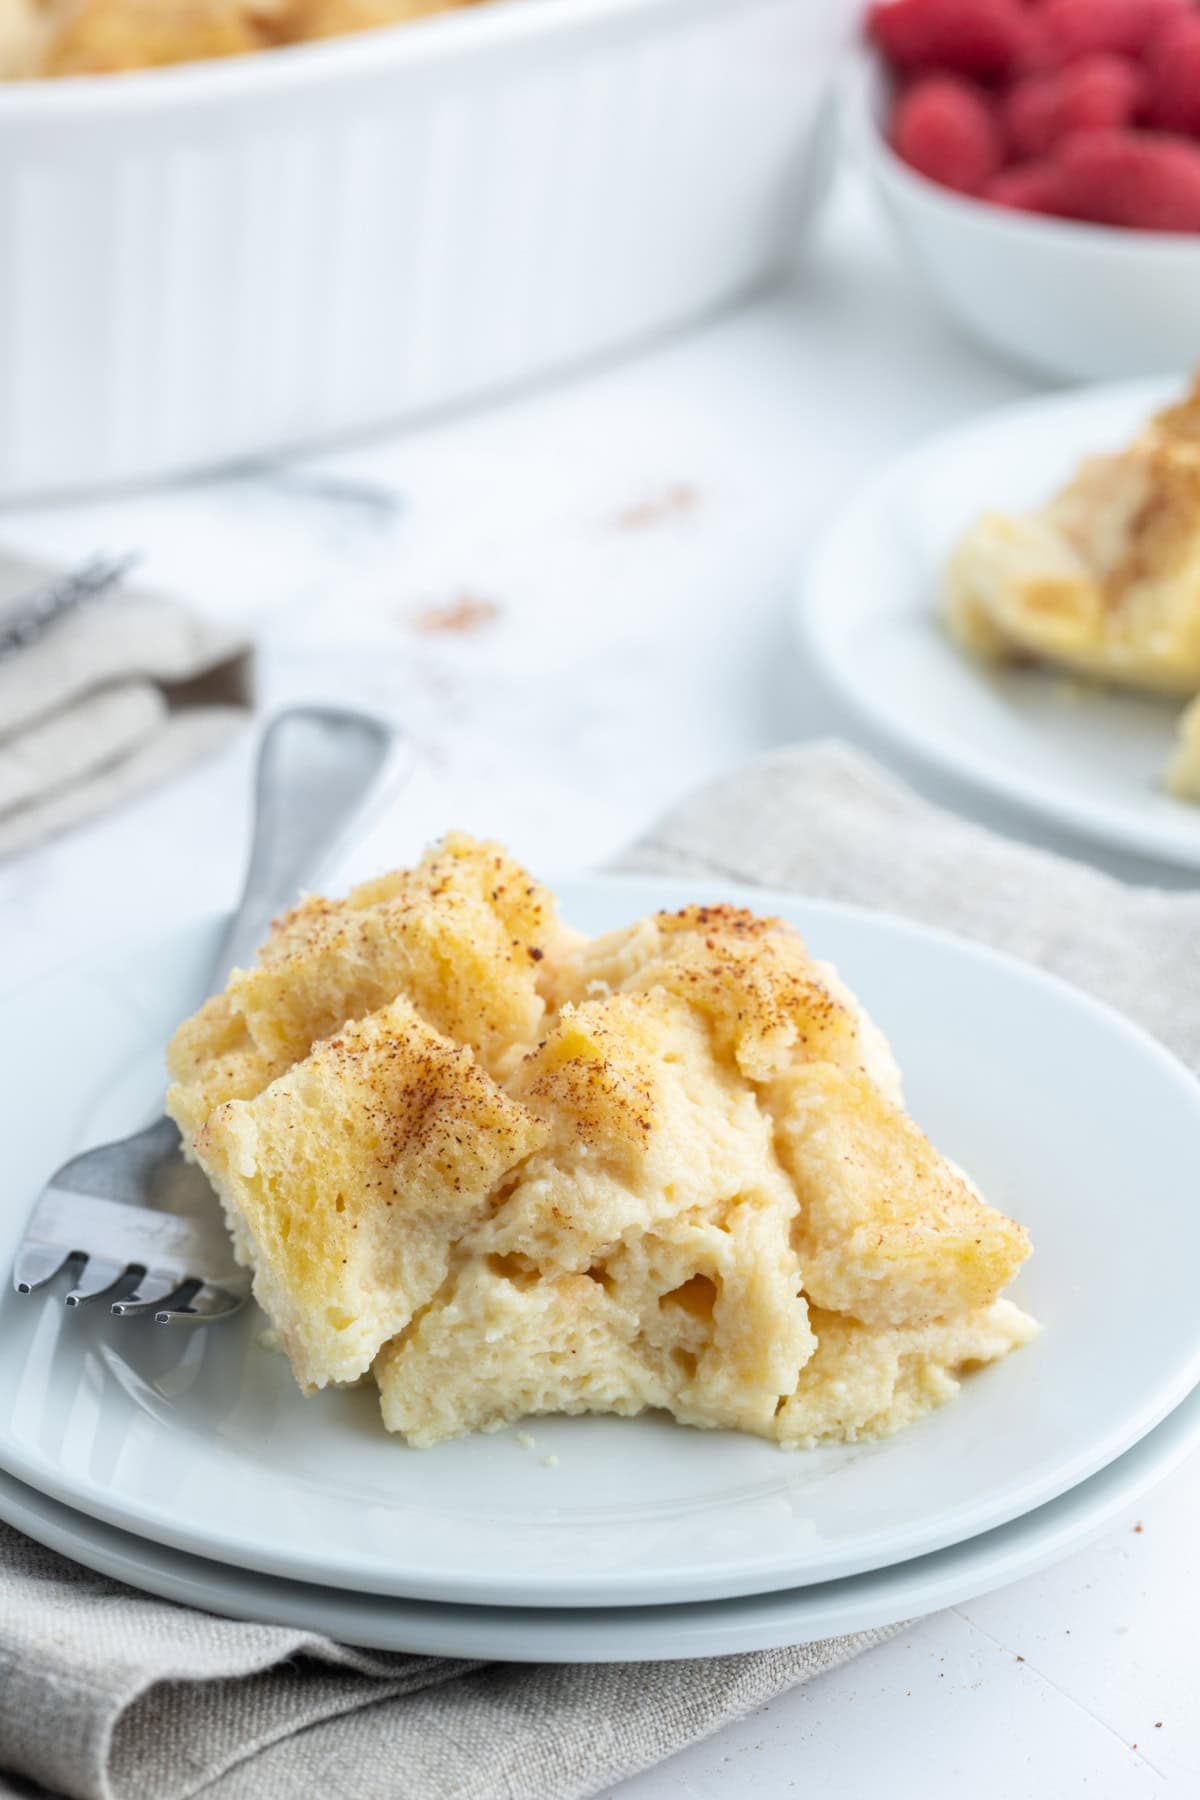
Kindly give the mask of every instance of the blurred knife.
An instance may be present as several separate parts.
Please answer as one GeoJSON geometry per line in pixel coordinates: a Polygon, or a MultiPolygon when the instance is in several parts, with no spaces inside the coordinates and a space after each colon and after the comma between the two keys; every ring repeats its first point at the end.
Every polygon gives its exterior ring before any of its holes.
{"type": "Polygon", "coordinates": [[[138,552],[116,557],[97,556],[0,609],[0,658],[7,657],[37,641],[53,624],[116,586],[140,559],[138,552]]]}

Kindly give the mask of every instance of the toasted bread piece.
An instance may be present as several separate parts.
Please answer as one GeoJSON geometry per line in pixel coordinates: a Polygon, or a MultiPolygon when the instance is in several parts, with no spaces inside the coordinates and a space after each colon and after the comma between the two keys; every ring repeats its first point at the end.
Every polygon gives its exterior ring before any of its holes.
{"type": "Polygon", "coordinates": [[[367,1015],[400,995],[409,999],[431,1024],[474,1049],[486,1068],[499,1075],[524,1054],[546,1011],[539,989],[539,964],[560,931],[552,898],[505,852],[454,834],[414,867],[362,884],[341,902],[310,897],[276,921],[253,969],[233,971],[225,993],[214,997],[178,1029],[166,1053],[173,1084],[166,1102],[188,1144],[214,1107],[229,1099],[248,1099],[349,1020],[367,1015]]]}
{"type": "Polygon", "coordinates": [[[1030,1252],[1024,1230],[982,1200],[961,1174],[935,1151],[914,1121],[863,1075],[826,1064],[799,1066],[773,1084],[766,1101],[776,1120],[778,1154],[794,1185],[799,1209],[793,1236],[807,1294],[816,1306],[876,1325],[919,1325],[938,1318],[953,1318],[992,1303],[1030,1252]]]}
{"type": "Polygon", "coordinates": [[[173,1081],[168,1093],[167,1109],[180,1128],[185,1155],[192,1157],[192,1139],[216,1108],[229,1099],[252,1099],[289,1066],[288,1059],[268,1057],[252,1040],[244,1018],[235,1008],[227,992],[211,996],[197,1012],[179,1026],[168,1047],[167,1062],[173,1081]]]}
{"type": "Polygon", "coordinates": [[[553,898],[498,847],[453,835],[411,870],[362,884],[340,903],[313,896],[278,921],[254,968],[234,971],[227,986],[230,999],[262,1053],[276,1061],[303,1056],[313,1042],[403,993],[433,1026],[473,1048],[485,1067],[501,1075],[535,1035],[545,1008],[538,987],[538,965],[557,926],[553,898]]]}
{"type": "Polygon", "coordinates": [[[544,1127],[480,1068],[470,1051],[437,1033],[401,998],[314,1049],[252,1100],[228,1100],[214,1112],[196,1139],[196,1154],[229,1212],[238,1218],[252,1248],[256,1295],[278,1330],[299,1382],[306,1391],[356,1378],[368,1369],[378,1349],[431,1300],[446,1276],[452,1248],[485,1213],[500,1182],[544,1139],[544,1127]]]}
{"type": "Polygon", "coordinates": [[[856,1014],[834,991],[808,953],[801,936],[786,922],[730,906],[691,906],[677,913],[658,913],[593,941],[555,971],[554,997],[558,1004],[596,994],[646,992],[658,989],[675,995],[707,1020],[718,1053],[752,1081],[766,1080],[798,1056],[856,1063],[860,1054],[856,1014]]]}

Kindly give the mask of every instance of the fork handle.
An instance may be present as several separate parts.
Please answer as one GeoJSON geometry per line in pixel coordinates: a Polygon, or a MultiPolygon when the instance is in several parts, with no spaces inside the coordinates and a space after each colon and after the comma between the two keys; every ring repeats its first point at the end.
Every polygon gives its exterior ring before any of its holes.
{"type": "Polygon", "coordinates": [[[300,891],[328,863],[372,802],[378,803],[409,772],[408,741],[386,721],[366,713],[329,707],[302,706],[279,713],[265,729],[260,745],[255,780],[253,829],[247,871],[241,898],[224,935],[214,971],[213,989],[222,988],[232,966],[248,966],[268,933],[273,916],[296,901],[300,891]]]}

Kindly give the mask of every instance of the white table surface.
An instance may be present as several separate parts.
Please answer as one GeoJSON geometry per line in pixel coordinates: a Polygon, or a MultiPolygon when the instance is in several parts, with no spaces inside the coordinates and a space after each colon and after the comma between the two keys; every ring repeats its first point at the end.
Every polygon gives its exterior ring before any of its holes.
{"type": "MultiPolygon", "coordinates": [[[[870,469],[929,430],[1031,390],[1031,381],[950,334],[899,267],[864,198],[845,181],[793,285],[636,357],[528,397],[323,457],[160,492],[7,514],[0,532],[13,547],[66,560],[99,549],[141,548],[145,576],[247,625],[260,643],[262,702],[339,697],[385,709],[407,724],[420,747],[420,768],[392,812],[349,857],[338,878],[405,860],[452,824],[503,838],[541,872],[602,863],[686,788],[770,746],[836,731],[878,750],[816,687],[790,643],[789,611],[812,533],[870,469]],[[496,611],[469,632],[430,631],[428,616],[467,597],[496,611]]],[[[936,1618],[614,1791],[624,1800],[787,1795],[994,1800],[1200,1792],[1200,1715],[1193,1619],[1200,1607],[1200,1462],[1193,1462],[1105,1541],[1051,1572],[936,1618]]],[[[188,775],[98,824],[0,867],[0,985],[8,986],[113,936],[229,904],[240,870],[250,737],[188,775]]],[[[1124,877],[1185,886],[1189,878],[1079,846],[887,757],[932,797],[1027,839],[1086,856],[1124,877]]]]}

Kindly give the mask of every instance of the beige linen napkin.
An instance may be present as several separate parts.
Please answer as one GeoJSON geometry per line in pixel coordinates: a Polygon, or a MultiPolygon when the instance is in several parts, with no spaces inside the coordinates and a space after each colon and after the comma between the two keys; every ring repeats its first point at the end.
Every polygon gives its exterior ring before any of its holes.
{"type": "MultiPolygon", "coordinates": [[[[570,1800],[591,1795],[893,1634],[886,1630],[790,1650],[657,1665],[556,1667],[472,1664],[350,1651],[314,1635],[212,1619],[90,1575],[0,1526],[0,1768],[85,1800],[284,1800],[319,1791],[348,1792],[360,1800],[570,1800]]],[[[1138,1018],[1194,1067],[1200,1067],[1200,897],[1130,889],[1070,862],[1003,841],[932,808],[841,746],[785,751],[711,786],[679,807],[622,861],[630,869],[771,884],[896,910],[995,943],[1060,972],[1138,1018]]]]}
{"type": "MultiPolygon", "coordinates": [[[[251,701],[251,650],[243,636],[201,618],[173,599],[121,583],[46,624],[29,642],[0,653],[0,856],[12,854],[113,807],[219,746],[243,721],[251,701]]],[[[14,557],[0,556],[0,634],[29,598],[64,573],[14,557]]]]}

